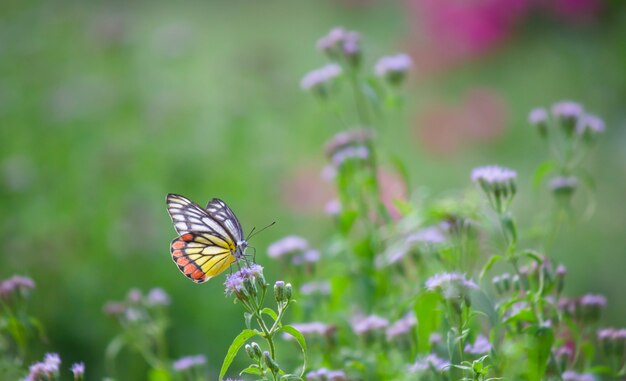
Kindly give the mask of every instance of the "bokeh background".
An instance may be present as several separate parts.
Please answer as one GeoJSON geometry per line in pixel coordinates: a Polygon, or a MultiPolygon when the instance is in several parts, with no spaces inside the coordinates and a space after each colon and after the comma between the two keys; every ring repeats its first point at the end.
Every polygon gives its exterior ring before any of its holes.
{"type": "Polygon", "coordinates": [[[528,110],[564,99],[574,99],[605,119],[608,129],[586,166],[597,182],[596,213],[567,227],[559,236],[552,255],[566,265],[569,271],[568,294],[601,293],[609,297],[606,325],[624,326],[626,318],[624,299],[626,254],[626,10],[622,2],[595,0],[543,0],[269,1],[142,2],[6,1],[0,4],[0,279],[19,273],[33,278],[38,285],[30,301],[30,310],[45,323],[48,340],[37,352],[58,351],[68,366],[73,361],[85,360],[90,380],[104,376],[104,350],[117,327],[101,310],[106,300],[123,299],[130,288],[163,287],[171,296],[170,356],[205,353],[213,370],[219,368],[229,343],[242,327],[241,308],[223,296],[222,277],[198,287],[179,273],[169,257],[169,243],[175,234],[165,209],[165,194],[179,192],[202,204],[214,196],[229,202],[247,230],[277,220],[277,225],[252,240],[270,281],[281,277],[265,255],[266,245],[287,234],[300,234],[314,243],[321,242],[332,232],[332,223],[323,213],[324,204],[332,197],[330,186],[319,177],[324,164],[322,145],[341,126],[311,97],[298,89],[301,76],[326,62],[314,42],[335,25],[361,31],[370,67],[378,56],[405,50],[413,56],[416,68],[407,86],[404,107],[384,129],[381,149],[392,151],[406,163],[413,186],[435,195],[470,187],[469,172],[474,166],[495,163],[518,169],[521,189],[514,206],[524,226],[532,226],[537,213],[551,204],[546,190],[531,188],[533,170],[548,157],[546,147],[527,125],[528,110]]]}

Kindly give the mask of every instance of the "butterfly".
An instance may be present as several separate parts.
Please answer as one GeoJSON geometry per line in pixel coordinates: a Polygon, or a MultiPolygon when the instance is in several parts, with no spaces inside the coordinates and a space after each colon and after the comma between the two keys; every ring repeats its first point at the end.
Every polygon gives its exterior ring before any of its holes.
{"type": "Polygon", "coordinates": [[[212,199],[204,209],[195,203],[180,195],[174,194],[168,194],[166,199],[168,212],[179,236],[172,241],[170,249],[172,258],[182,273],[196,283],[202,283],[223,272],[233,263],[245,257],[245,251],[248,246],[247,240],[244,239],[243,230],[239,221],[231,209],[227,206],[225,202],[217,198],[212,199]]]}

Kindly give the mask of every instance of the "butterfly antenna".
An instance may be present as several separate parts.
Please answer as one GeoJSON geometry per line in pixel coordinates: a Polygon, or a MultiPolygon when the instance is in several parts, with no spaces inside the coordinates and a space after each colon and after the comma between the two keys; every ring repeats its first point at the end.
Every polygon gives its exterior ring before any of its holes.
{"type": "Polygon", "coordinates": [[[252,229],[252,230],[246,239],[246,241],[247,241],[255,235],[263,231],[272,226],[277,222],[275,221],[273,222],[261,229],[255,232],[255,228],[252,229]]]}
{"type": "Polygon", "coordinates": [[[252,230],[251,230],[246,238],[246,240],[247,242],[252,235],[256,229],[256,227],[253,227],[252,230]]]}

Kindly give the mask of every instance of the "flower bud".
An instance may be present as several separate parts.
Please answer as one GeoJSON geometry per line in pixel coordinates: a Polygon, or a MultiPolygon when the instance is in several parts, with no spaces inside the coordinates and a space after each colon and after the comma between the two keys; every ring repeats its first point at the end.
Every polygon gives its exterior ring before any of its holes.
{"type": "Polygon", "coordinates": [[[252,360],[256,360],[257,359],[253,349],[252,350],[252,346],[250,344],[246,344],[244,348],[245,348],[246,353],[252,360]]]}
{"type": "Polygon", "coordinates": [[[548,133],[548,115],[547,111],[543,108],[536,108],[531,111],[528,118],[529,122],[532,126],[536,128],[542,138],[546,137],[548,133]]]}
{"type": "Polygon", "coordinates": [[[577,177],[573,176],[558,176],[551,179],[548,185],[553,194],[558,197],[569,198],[573,194],[576,189],[578,185],[578,181],[577,177]]]}
{"type": "Polygon", "coordinates": [[[274,294],[276,302],[279,303],[286,301],[285,294],[285,285],[284,281],[276,281],[274,287],[274,294]]]}
{"type": "Polygon", "coordinates": [[[266,365],[268,369],[270,369],[273,373],[277,373],[280,369],[278,365],[275,361],[275,360],[271,358],[270,354],[268,351],[264,351],[266,352],[263,352],[263,358],[266,365]]]}
{"type": "Polygon", "coordinates": [[[562,101],[553,105],[551,110],[553,115],[566,136],[569,137],[573,135],[579,120],[584,114],[583,107],[578,103],[570,101],[562,101]]]}
{"type": "Polygon", "coordinates": [[[289,283],[288,282],[285,286],[285,297],[286,301],[290,301],[292,297],[292,285],[289,283]]]}
{"type": "Polygon", "coordinates": [[[257,291],[255,283],[252,279],[248,278],[247,278],[243,280],[243,284],[244,288],[248,295],[254,297],[257,295],[257,291]]]}
{"type": "Polygon", "coordinates": [[[258,359],[262,357],[263,355],[263,353],[260,347],[256,342],[252,342],[250,345],[255,359],[258,359]]]}

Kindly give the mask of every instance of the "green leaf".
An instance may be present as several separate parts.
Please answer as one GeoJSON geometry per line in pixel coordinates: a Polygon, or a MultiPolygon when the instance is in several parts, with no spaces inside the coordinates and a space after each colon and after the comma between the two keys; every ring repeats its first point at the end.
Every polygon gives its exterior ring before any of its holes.
{"type": "Polygon", "coordinates": [[[269,316],[275,321],[279,320],[278,319],[278,317],[274,310],[271,309],[267,307],[260,312],[263,314],[265,314],[269,316]]]}
{"type": "Polygon", "coordinates": [[[501,255],[493,255],[486,264],[481,271],[479,278],[479,281],[482,281],[486,273],[490,270],[492,266],[503,258],[501,255]]]}
{"type": "Polygon", "coordinates": [[[226,356],[223,363],[220,371],[219,380],[222,380],[224,376],[235,357],[239,350],[245,343],[248,339],[256,335],[259,335],[259,332],[254,330],[247,329],[244,330],[234,339],[229,348],[226,356]]]}
{"type": "Polygon", "coordinates": [[[554,334],[552,329],[548,327],[541,327],[533,326],[527,332],[526,339],[528,358],[528,380],[542,380],[548,365],[548,359],[551,352],[551,348],[554,341],[554,334]]]}
{"type": "Polygon", "coordinates": [[[440,301],[439,295],[431,292],[425,292],[418,296],[414,306],[414,310],[417,318],[418,352],[421,353],[426,353],[430,352],[430,345],[429,338],[431,334],[437,330],[440,320],[440,310],[437,308],[440,301]]]}
{"type": "Polygon", "coordinates": [[[296,339],[302,350],[303,354],[303,366],[300,375],[301,378],[303,376],[306,369],[307,349],[306,342],[304,337],[298,330],[293,327],[289,325],[283,325],[277,330],[282,331],[287,333],[296,339]]]}
{"type": "Polygon", "coordinates": [[[148,380],[151,381],[169,381],[171,378],[169,373],[167,369],[161,368],[154,368],[149,370],[148,376],[148,380]]]}
{"type": "Polygon", "coordinates": [[[556,163],[553,161],[547,161],[539,165],[533,176],[533,188],[538,189],[546,176],[556,167],[556,163]]]}
{"type": "Polygon", "coordinates": [[[240,375],[245,374],[243,373],[258,375],[263,375],[263,373],[261,369],[255,364],[252,365],[242,370],[239,374],[240,375]]]}
{"type": "Polygon", "coordinates": [[[542,258],[540,253],[534,250],[524,250],[521,255],[524,256],[526,256],[537,262],[538,265],[541,265],[543,262],[543,258],[542,258]]]}

